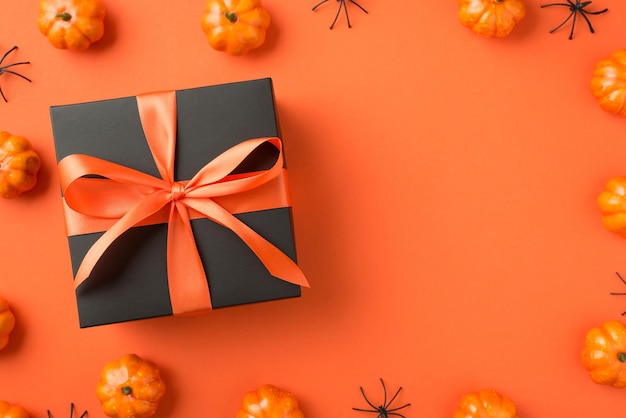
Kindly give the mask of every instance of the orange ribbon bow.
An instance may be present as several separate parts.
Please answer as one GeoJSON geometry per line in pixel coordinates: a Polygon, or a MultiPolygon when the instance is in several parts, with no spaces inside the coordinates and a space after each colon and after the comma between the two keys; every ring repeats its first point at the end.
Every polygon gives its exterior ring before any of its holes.
{"type": "MultiPolygon", "coordinates": [[[[240,198],[251,194],[257,196],[265,189],[273,190],[277,187],[285,191],[286,173],[283,167],[282,144],[278,138],[257,138],[244,141],[229,149],[208,163],[189,181],[174,182],[174,161],[176,137],[176,92],[159,92],[137,96],[138,109],[144,132],[161,178],[154,177],[145,173],[88,155],[72,154],[59,161],[60,180],[66,207],[68,235],[90,232],[95,226],[107,224],[106,231],[89,250],[78,269],[75,280],[76,288],[88,279],[97,262],[111,244],[128,229],[142,224],[159,222],[159,215],[166,213],[168,225],[167,252],[167,275],[173,314],[181,314],[211,309],[210,293],[204,269],[194,239],[190,221],[192,217],[205,217],[231,230],[242,239],[257,256],[272,276],[300,286],[308,286],[307,280],[294,261],[232,214],[250,207],[250,199],[240,198]],[[272,167],[266,170],[238,175],[229,174],[252,152],[266,141],[278,148],[278,158],[272,167]],[[231,196],[240,196],[234,210],[229,208],[231,196]]],[[[285,204],[267,203],[261,198],[260,207],[269,206],[280,207],[285,204]]]]}

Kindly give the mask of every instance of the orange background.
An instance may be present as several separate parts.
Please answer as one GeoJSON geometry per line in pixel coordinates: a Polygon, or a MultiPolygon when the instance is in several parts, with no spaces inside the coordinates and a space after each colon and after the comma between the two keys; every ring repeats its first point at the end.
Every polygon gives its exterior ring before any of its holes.
{"type": "Polygon", "coordinates": [[[6,62],[29,60],[31,65],[18,68],[33,84],[4,73],[0,83],[10,103],[0,103],[0,129],[28,137],[44,158],[37,188],[19,199],[0,202],[1,294],[10,302],[19,322],[8,347],[0,353],[0,399],[23,405],[37,418],[50,409],[55,417],[67,416],[70,402],[93,417],[103,416],[93,390],[103,364],[131,351],[158,364],[169,387],[156,417],[234,417],[244,393],[268,382],[295,392],[307,417],[373,417],[350,408],[367,407],[357,388],[362,385],[374,403],[383,402],[378,377],[384,378],[391,392],[403,385],[397,404],[413,403],[401,412],[407,417],[450,417],[464,392],[492,386],[517,402],[520,417],[616,417],[623,408],[625,392],[591,382],[578,360],[586,330],[626,311],[626,297],[609,296],[610,291],[626,291],[614,272],[626,272],[626,241],[603,229],[595,200],[608,178],[626,173],[626,120],[602,111],[587,87],[596,62],[626,45],[626,2],[597,0],[588,9],[610,8],[609,13],[591,17],[597,33],[593,36],[580,18],[574,40],[568,40],[569,25],[552,35],[547,32],[568,16],[566,7],[540,9],[541,1],[527,0],[528,14],[507,39],[483,39],[458,23],[456,1],[394,2],[359,0],[369,15],[350,5],[351,30],[342,14],[334,30],[328,30],[338,5],[332,0],[312,13],[315,1],[265,0],[273,21],[265,46],[245,56],[234,58],[210,49],[198,24],[205,1],[107,0],[106,37],[83,54],[54,49],[37,30],[38,6],[33,0],[5,2],[0,18],[0,50],[20,45],[6,62]],[[311,284],[301,298],[222,309],[203,316],[160,318],[79,330],[57,178],[49,106],[272,76],[288,159],[299,262],[311,284]]]}

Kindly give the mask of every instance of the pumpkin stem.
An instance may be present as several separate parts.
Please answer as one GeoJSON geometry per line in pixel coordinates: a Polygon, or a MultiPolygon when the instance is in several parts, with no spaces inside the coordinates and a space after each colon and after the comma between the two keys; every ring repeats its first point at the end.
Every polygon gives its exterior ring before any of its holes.
{"type": "Polygon", "coordinates": [[[232,23],[234,23],[236,22],[238,18],[236,13],[234,12],[225,12],[224,15],[227,20],[232,23]]]}
{"type": "Polygon", "coordinates": [[[622,352],[619,352],[617,356],[618,360],[623,363],[626,362],[626,353],[622,352]]]}
{"type": "Polygon", "coordinates": [[[66,12],[62,12],[64,13],[59,13],[55,15],[55,18],[59,18],[63,20],[63,21],[67,21],[71,20],[72,16],[68,13],[66,12]]]}
{"type": "Polygon", "coordinates": [[[132,388],[129,386],[123,386],[121,389],[122,394],[126,395],[130,395],[132,392],[132,388]]]}

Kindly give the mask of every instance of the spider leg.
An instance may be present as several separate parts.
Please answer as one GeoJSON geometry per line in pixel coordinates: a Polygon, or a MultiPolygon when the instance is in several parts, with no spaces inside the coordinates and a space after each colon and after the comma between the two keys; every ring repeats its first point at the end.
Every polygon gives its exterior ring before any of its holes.
{"type": "Polygon", "coordinates": [[[542,8],[544,8],[554,6],[561,6],[570,7],[573,5],[566,3],[553,3],[549,4],[545,4],[540,6],[542,8]]]}
{"type": "MultiPolygon", "coordinates": [[[[388,404],[387,401],[387,393],[386,386],[382,378],[380,378],[381,384],[383,388],[384,395],[384,399],[383,402],[384,408],[388,408],[387,407],[393,400],[388,404]]],[[[395,399],[395,396],[394,397],[395,399]]]]}
{"type": "Polygon", "coordinates": [[[365,412],[378,412],[377,408],[376,410],[365,409],[357,408],[353,407],[352,409],[356,411],[365,412]]]}
{"type": "Polygon", "coordinates": [[[387,410],[388,413],[394,412],[402,409],[407,407],[411,405],[412,404],[408,403],[404,405],[402,405],[402,406],[390,409],[387,410]]]}
{"type": "Polygon", "coordinates": [[[80,416],[79,418],[83,418],[87,416],[88,412],[86,409],[80,416]]]}
{"type": "Polygon", "coordinates": [[[351,3],[355,5],[359,8],[364,12],[365,12],[367,15],[368,11],[355,1],[353,0],[349,0],[351,3]]]}
{"type": "Polygon", "coordinates": [[[332,25],[331,26],[331,30],[337,20],[338,17],[342,7],[342,5],[345,12],[348,27],[351,28],[351,25],[348,12],[347,7],[345,0],[337,0],[341,3],[340,4],[336,17],[335,15],[335,20],[334,20],[332,25]]]}
{"type": "Polygon", "coordinates": [[[586,22],[588,26],[591,33],[595,33],[594,29],[589,19],[586,15],[587,12],[581,10],[581,12],[580,13],[586,22]]]}
{"type": "Polygon", "coordinates": [[[10,53],[18,48],[17,46],[14,46],[6,52],[4,54],[0,60],[0,65],[4,60],[10,53]]]}
{"type": "Polygon", "coordinates": [[[598,11],[591,11],[581,10],[582,13],[596,15],[604,13],[608,11],[608,8],[605,8],[605,9],[598,11]]]}
{"type": "MultiPolygon", "coordinates": [[[[394,401],[402,389],[402,387],[399,387],[399,388],[391,399],[388,404],[385,405],[385,408],[388,408],[394,401]]],[[[387,413],[391,413],[407,407],[411,405],[412,404],[408,403],[407,404],[397,407],[391,409],[387,409],[387,413]]],[[[398,415],[400,414],[395,414],[398,415]]]]}
{"type": "Polygon", "coordinates": [[[328,1],[329,0],[322,0],[322,1],[313,7],[312,10],[314,11],[320,6],[328,1]]]}
{"type": "Polygon", "coordinates": [[[556,27],[550,31],[550,33],[554,33],[555,32],[565,25],[572,17],[573,16],[575,16],[575,12],[573,10],[568,17],[560,24],[556,27]]]}
{"type": "MultiPolygon", "coordinates": [[[[624,296],[626,293],[624,292],[610,292],[610,295],[624,296]]],[[[626,282],[619,272],[616,272],[617,277],[619,278],[622,283],[626,285],[626,282]]],[[[626,314],[626,312],[625,312],[621,314],[623,315],[626,314]]]]}
{"type": "Polygon", "coordinates": [[[365,393],[362,387],[360,387],[360,391],[361,391],[363,397],[368,404],[377,411],[378,409],[375,405],[374,406],[370,400],[369,402],[369,400],[365,394],[365,393]]]}
{"type": "Polygon", "coordinates": [[[402,389],[402,387],[399,387],[399,388],[389,402],[390,403],[385,403],[385,407],[387,407],[391,405],[394,401],[402,389]]]}
{"type": "Polygon", "coordinates": [[[13,71],[4,69],[2,70],[0,70],[0,74],[4,72],[12,74],[22,78],[30,82],[32,82],[33,81],[23,75],[13,71]]]}
{"type": "MultiPolygon", "coordinates": [[[[9,102],[8,101],[2,90],[1,86],[0,89],[0,94],[5,102],[9,102]]],[[[47,416],[50,418],[50,415],[47,416]]]]}
{"type": "Polygon", "coordinates": [[[30,64],[30,62],[18,62],[10,64],[4,66],[0,66],[0,73],[3,69],[19,65],[30,64]]]}
{"type": "Polygon", "coordinates": [[[573,17],[570,34],[569,36],[569,40],[572,40],[576,23],[578,13],[575,11],[573,11],[573,17]]]}
{"type": "Polygon", "coordinates": [[[387,415],[392,415],[397,416],[402,418],[406,418],[405,416],[398,413],[392,412],[387,411],[387,415]]]}

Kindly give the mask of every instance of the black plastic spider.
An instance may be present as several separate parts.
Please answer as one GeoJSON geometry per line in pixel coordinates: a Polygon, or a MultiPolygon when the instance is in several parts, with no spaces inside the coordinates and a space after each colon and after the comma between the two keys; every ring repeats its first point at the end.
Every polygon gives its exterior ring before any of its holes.
{"type": "MultiPolygon", "coordinates": [[[[74,414],[74,405],[72,402],[70,405],[70,418],[73,418],[74,414]]],[[[88,411],[86,411],[78,418],[83,418],[87,415],[88,411]]],[[[47,414],[48,418],[52,418],[51,412],[48,409],[47,414]]]]}
{"type": "Polygon", "coordinates": [[[604,13],[608,11],[608,8],[594,12],[585,10],[585,8],[593,2],[591,1],[587,1],[581,2],[581,0],[576,0],[575,3],[571,0],[566,0],[568,3],[554,3],[541,5],[541,8],[544,8],[554,6],[561,6],[568,7],[570,11],[569,16],[560,24],[549,32],[553,33],[563,26],[573,17],[569,39],[572,41],[578,13],[583,17],[587,24],[591,33],[595,33],[592,25],[587,15],[596,15],[604,13]]]}
{"type": "Polygon", "coordinates": [[[408,403],[399,407],[389,409],[394,401],[402,389],[402,387],[400,387],[388,403],[387,400],[387,392],[385,384],[382,378],[379,379],[382,385],[384,394],[383,404],[377,407],[368,399],[362,387],[359,388],[365,400],[373,409],[351,408],[356,411],[377,413],[378,414],[377,418],[387,418],[391,415],[406,418],[405,416],[397,412],[398,411],[411,405],[412,404],[408,403]]]}
{"type": "MultiPolygon", "coordinates": [[[[15,66],[27,64],[30,64],[30,62],[19,62],[6,65],[2,66],[1,65],[5,59],[10,53],[19,47],[15,46],[9,50],[4,54],[0,60],[0,75],[7,73],[15,75],[20,77],[30,82],[32,81],[23,75],[16,72],[8,69],[15,66]]],[[[0,94],[6,103],[8,101],[0,86],[0,94]]]]}
{"type": "MultiPolygon", "coordinates": [[[[624,292],[612,292],[609,294],[613,295],[622,296],[626,295],[626,293],[624,292]]],[[[617,277],[622,281],[622,283],[626,285],[626,281],[617,271],[616,273],[617,277]]],[[[622,313],[622,316],[626,315],[626,311],[622,313]]]]}
{"type": "MultiPolygon", "coordinates": [[[[346,2],[347,1],[355,5],[367,14],[369,12],[354,0],[337,0],[339,6],[335,17],[330,27],[331,31],[337,21],[337,20],[342,9],[344,10],[346,16],[348,27],[350,28],[352,27],[350,21],[347,7],[346,2]]],[[[314,11],[320,6],[330,0],[323,0],[311,9],[314,11]]]]}

